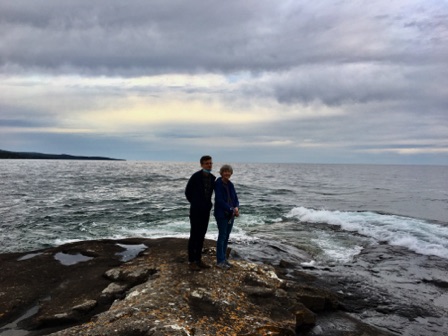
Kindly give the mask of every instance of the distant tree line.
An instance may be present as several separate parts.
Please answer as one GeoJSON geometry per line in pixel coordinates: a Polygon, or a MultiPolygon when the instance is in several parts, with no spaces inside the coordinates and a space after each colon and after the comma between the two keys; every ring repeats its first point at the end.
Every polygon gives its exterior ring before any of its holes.
{"type": "Polygon", "coordinates": [[[0,159],[33,159],[56,160],[117,160],[124,161],[124,160],[105,157],[95,156],[92,157],[88,156],[76,156],[64,154],[48,154],[29,152],[14,152],[10,151],[0,150],[0,159]]]}

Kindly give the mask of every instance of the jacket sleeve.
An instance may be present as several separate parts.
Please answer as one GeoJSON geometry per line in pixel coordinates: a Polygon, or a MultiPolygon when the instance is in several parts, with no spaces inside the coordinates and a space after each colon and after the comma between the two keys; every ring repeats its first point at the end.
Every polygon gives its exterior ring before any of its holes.
{"type": "Polygon", "coordinates": [[[233,189],[233,193],[234,199],[233,197],[234,207],[239,207],[239,200],[235,189],[233,183],[232,185],[233,189]]]}
{"type": "Polygon", "coordinates": [[[190,203],[192,203],[194,196],[194,174],[189,180],[185,189],[185,195],[187,199],[190,203]]]}

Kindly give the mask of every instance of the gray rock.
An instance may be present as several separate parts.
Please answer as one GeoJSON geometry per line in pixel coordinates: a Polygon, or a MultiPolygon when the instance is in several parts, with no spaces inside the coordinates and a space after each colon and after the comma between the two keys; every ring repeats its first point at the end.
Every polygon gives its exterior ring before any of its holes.
{"type": "Polygon", "coordinates": [[[95,300],[88,300],[86,301],[73,307],[72,310],[82,312],[87,312],[93,309],[97,305],[97,301],[95,300]]]}
{"type": "Polygon", "coordinates": [[[296,329],[300,329],[304,327],[307,327],[312,326],[316,324],[316,315],[311,311],[304,306],[303,305],[300,309],[295,312],[296,320],[296,329]]]}
{"type": "Polygon", "coordinates": [[[106,298],[111,297],[115,297],[123,293],[127,290],[128,286],[125,284],[112,283],[102,291],[101,295],[104,299],[105,296],[106,298]]]}
{"type": "Polygon", "coordinates": [[[157,271],[157,269],[153,267],[151,268],[130,269],[122,268],[117,268],[111,269],[105,272],[105,277],[113,281],[125,282],[134,285],[143,282],[147,280],[149,276],[155,274],[157,271]]]}
{"type": "Polygon", "coordinates": [[[187,294],[187,299],[191,308],[197,313],[201,315],[209,315],[213,316],[218,314],[220,309],[220,303],[213,299],[211,293],[203,288],[199,288],[192,291],[187,294]]]}
{"type": "Polygon", "coordinates": [[[264,298],[274,297],[275,295],[275,289],[262,287],[248,286],[246,286],[241,289],[250,296],[264,298]]]}

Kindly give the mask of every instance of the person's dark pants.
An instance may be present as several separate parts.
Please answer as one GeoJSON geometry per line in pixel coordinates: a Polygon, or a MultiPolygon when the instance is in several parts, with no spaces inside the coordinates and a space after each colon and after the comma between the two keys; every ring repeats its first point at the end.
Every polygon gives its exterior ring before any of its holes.
{"type": "Polygon", "coordinates": [[[190,211],[190,237],[188,243],[188,256],[189,262],[200,262],[201,260],[203,246],[204,240],[208,227],[210,215],[210,211],[190,211]]]}

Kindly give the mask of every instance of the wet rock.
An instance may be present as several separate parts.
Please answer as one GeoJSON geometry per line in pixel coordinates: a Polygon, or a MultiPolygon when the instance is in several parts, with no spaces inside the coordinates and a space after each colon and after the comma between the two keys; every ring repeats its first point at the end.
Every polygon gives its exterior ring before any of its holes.
{"type": "Polygon", "coordinates": [[[330,295],[324,293],[320,294],[314,293],[298,293],[297,296],[298,300],[311,310],[315,312],[318,312],[330,309],[337,309],[339,304],[334,295],[330,294],[330,295]]]}
{"type": "MultiPolygon", "coordinates": [[[[314,281],[308,281],[297,272],[291,273],[293,279],[298,274],[298,278],[316,288],[322,286],[334,293],[338,293],[339,309],[349,312],[352,316],[360,319],[386,332],[390,331],[398,335],[421,336],[436,336],[443,335],[444,331],[448,326],[448,306],[438,301],[446,292],[444,281],[448,267],[448,261],[434,256],[420,255],[401,247],[382,244],[364,248],[360,254],[349,264],[336,265],[330,272],[322,268],[308,271],[315,277],[314,281]],[[428,323],[418,322],[422,319],[436,321],[443,327],[428,323]]],[[[324,310],[318,314],[318,326],[325,331],[323,322],[324,310]]],[[[360,330],[359,324],[353,323],[353,327],[360,330]]],[[[342,321],[347,324],[346,317],[342,321]]]]}
{"type": "MultiPolygon", "coordinates": [[[[58,249],[52,249],[47,257],[45,252],[32,258],[39,268],[26,260],[16,261],[23,255],[17,254],[10,258],[0,255],[9,271],[21,275],[21,288],[18,292],[16,279],[0,278],[2,297],[15,301],[15,306],[0,301],[0,311],[7,311],[8,306],[18,315],[38,301],[41,309],[21,326],[25,328],[35,328],[30,335],[77,336],[124,335],[128,336],[167,335],[295,335],[297,330],[302,332],[330,314],[338,314],[338,297],[321,287],[312,287],[317,277],[307,277],[302,273],[296,273],[303,277],[295,280],[280,279],[273,266],[254,263],[242,260],[234,260],[232,269],[225,271],[213,268],[191,273],[186,262],[187,258],[187,241],[182,239],[166,238],[162,239],[135,239],[126,241],[132,244],[146,244],[148,251],[127,262],[120,262],[116,253],[121,250],[115,241],[93,241],[64,246],[60,249],[72,254],[89,251],[89,255],[97,255],[91,260],[71,266],[63,266],[51,257],[58,249]],[[32,276],[39,276],[39,282],[35,283],[32,276]],[[46,283],[34,289],[33,284],[46,283]],[[40,302],[35,298],[49,298],[40,302]],[[23,268],[35,267],[30,271],[23,268]],[[18,293],[17,297],[8,293],[18,293]]],[[[203,259],[211,265],[215,261],[214,242],[207,240],[203,259]]],[[[374,336],[383,334],[374,331],[352,335],[374,336]]],[[[0,315],[0,323],[5,324],[12,315],[0,315]]],[[[353,324],[354,332],[362,329],[363,323],[353,324]]],[[[321,325],[316,325],[326,332],[330,330],[321,325]]],[[[341,316],[341,321],[349,317],[341,316]]]]}
{"type": "Polygon", "coordinates": [[[281,259],[278,266],[282,268],[294,268],[295,266],[295,264],[293,263],[282,259],[282,261],[281,259]]]}
{"type": "Polygon", "coordinates": [[[307,309],[304,305],[300,307],[300,309],[295,312],[296,320],[296,330],[299,330],[304,328],[308,328],[315,325],[316,323],[317,317],[316,319],[316,314],[311,311],[307,309]]]}
{"type": "Polygon", "coordinates": [[[443,288],[448,288],[448,279],[446,280],[439,279],[433,278],[429,279],[423,279],[424,282],[433,284],[438,287],[443,288]]]}

